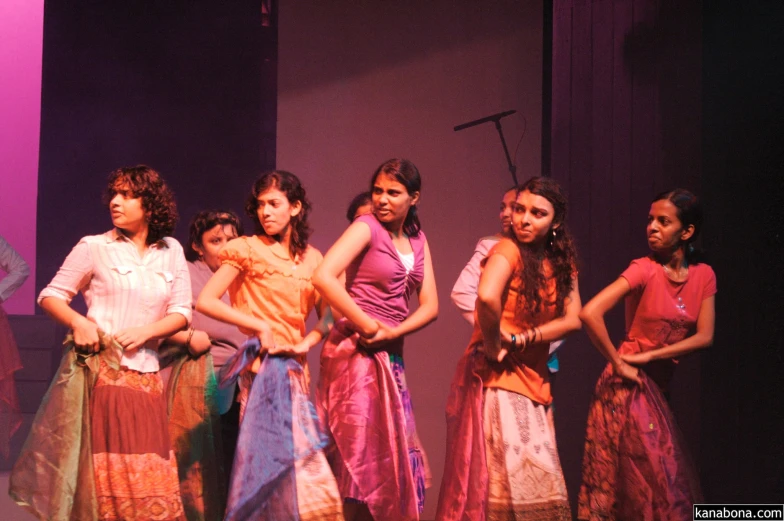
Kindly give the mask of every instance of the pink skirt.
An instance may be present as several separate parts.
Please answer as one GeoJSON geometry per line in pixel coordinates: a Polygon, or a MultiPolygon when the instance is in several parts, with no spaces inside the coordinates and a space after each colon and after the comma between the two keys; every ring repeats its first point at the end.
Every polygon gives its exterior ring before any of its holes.
{"type": "Polygon", "coordinates": [[[322,425],[335,443],[327,453],[343,499],[365,503],[375,519],[389,521],[418,520],[424,500],[424,491],[429,485],[430,475],[425,454],[416,432],[412,408],[403,370],[402,358],[384,351],[369,352],[357,347],[358,335],[351,330],[345,321],[339,321],[333,328],[322,350],[321,367],[317,404],[322,425]]]}

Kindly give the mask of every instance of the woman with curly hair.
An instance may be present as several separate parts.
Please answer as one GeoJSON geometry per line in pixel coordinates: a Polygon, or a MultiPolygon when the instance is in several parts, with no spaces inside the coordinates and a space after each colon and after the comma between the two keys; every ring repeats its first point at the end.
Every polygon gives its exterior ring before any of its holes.
{"type": "Polygon", "coordinates": [[[327,253],[314,278],[314,284],[334,309],[344,317],[336,323],[322,349],[319,388],[319,413],[335,444],[329,454],[343,499],[347,520],[401,521],[418,519],[424,505],[424,495],[430,479],[425,453],[417,435],[410,393],[406,381],[403,360],[404,338],[435,320],[438,312],[438,298],[429,247],[417,214],[421,185],[420,173],[412,162],[404,159],[390,159],[377,168],[370,182],[373,213],[357,217],[327,253]],[[419,308],[409,315],[408,302],[415,291],[419,296],[419,308]],[[346,275],[346,285],[339,278],[344,271],[346,275]]]}
{"type": "Polygon", "coordinates": [[[716,278],[710,266],[702,262],[693,244],[702,227],[702,211],[698,198],[687,190],[677,189],[656,195],[649,210],[647,232],[650,255],[632,261],[620,277],[595,296],[582,310],[581,316],[593,345],[609,360],[597,384],[589,412],[583,464],[583,480],[579,496],[578,518],[591,521],[640,520],[692,520],[692,504],[702,502],[699,484],[665,397],[678,357],[711,346],[714,335],[716,278]],[[626,335],[617,350],[610,339],[603,316],[623,300],[626,305],[626,335]]]}
{"type": "Polygon", "coordinates": [[[468,347],[457,368],[447,405],[447,458],[436,517],[440,521],[455,521],[469,519],[518,519],[563,520],[571,518],[566,487],[557,451],[552,413],[548,366],[549,344],[579,329],[580,300],[576,270],[576,252],[565,224],[567,202],[556,182],[550,178],[534,177],[519,187],[513,210],[511,232],[491,249],[485,261],[477,292],[475,328],[468,347]]]}
{"type": "Polygon", "coordinates": [[[309,374],[306,358],[308,351],[322,339],[331,323],[331,313],[312,285],[313,272],[322,259],[320,252],[308,244],[311,231],[307,220],[311,207],[299,179],[288,171],[276,170],[262,175],[254,184],[246,205],[246,211],[256,224],[256,235],[240,237],[229,242],[219,253],[220,266],[201,292],[196,309],[207,316],[234,325],[251,338],[223,369],[222,380],[233,386],[232,378],[240,377],[241,426],[232,472],[226,520],[259,519],[342,520],[342,511],[336,483],[323,452],[327,440],[319,430],[315,409],[309,398],[309,374]],[[306,332],[306,320],[315,307],[320,320],[313,330],[306,332]],[[231,306],[220,300],[228,289],[231,306]]]}
{"type": "Polygon", "coordinates": [[[173,195],[158,173],[147,166],[117,169],[110,176],[104,199],[109,209],[114,229],[100,235],[86,236],[75,246],[50,284],[40,294],[37,301],[48,314],[71,330],[63,362],[40,408],[23,453],[18,460],[11,479],[11,495],[41,518],[73,519],[174,520],[185,519],[180,494],[176,460],[170,445],[164,389],[159,370],[158,348],[162,339],[186,327],[191,318],[190,280],[181,245],[170,236],[178,219],[173,195]],[[69,306],[77,292],[82,292],[88,308],[84,316],[69,306]]]}

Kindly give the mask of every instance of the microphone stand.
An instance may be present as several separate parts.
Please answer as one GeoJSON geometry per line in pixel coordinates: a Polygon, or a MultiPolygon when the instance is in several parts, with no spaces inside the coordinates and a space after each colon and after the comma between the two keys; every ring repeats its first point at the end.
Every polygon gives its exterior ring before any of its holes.
{"type": "Polygon", "coordinates": [[[519,185],[516,174],[516,166],[512,162],[504,136],[501,124],[500,118],[495,120],[495,126],[498,132],[508,164],[508,168],[512,177],[515,186],[519,185]]]}
{"type": "Polygon", "coordinates": [[[455,126],[453,131],[458,131],[488,122],[493,121],[499,135],[508,165],[509,173],[510,171],[515,186],[519,185],[516,174],[516,168],[512,161],[504,136],[502,127],[500,121],[503,117],[516,113],[516,110],[511,110],[505,112],[499,113],[476,120],[455,126]]]}

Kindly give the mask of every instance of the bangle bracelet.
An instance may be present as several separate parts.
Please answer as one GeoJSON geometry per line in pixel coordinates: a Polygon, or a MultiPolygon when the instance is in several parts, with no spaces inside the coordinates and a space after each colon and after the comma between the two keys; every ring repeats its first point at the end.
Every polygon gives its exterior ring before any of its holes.
{"type": "Polygon", "coordinates": [[[189,331],[189,332],[185,345],[189,348],[191,347],[190,343],[195,331],[195,328],[191,327],[189,331]]]}
{"type": "Polygon", "coordinates": [[[512,350],[516,349],[516,338],[515,334],[511,334],[511,338],[512,350]]]}

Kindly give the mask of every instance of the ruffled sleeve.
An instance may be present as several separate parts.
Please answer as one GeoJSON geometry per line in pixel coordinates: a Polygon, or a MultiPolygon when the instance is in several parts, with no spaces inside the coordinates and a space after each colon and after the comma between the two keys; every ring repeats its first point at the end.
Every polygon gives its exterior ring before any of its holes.
{"type": "Polygon", "coordinates": [[[227,264],[232,266],[243,272],[249,271],[251,264],[251,248],[247,237],[239,237],[228,242],[219,254],[219,259],[222,265],[227,264]]]}

